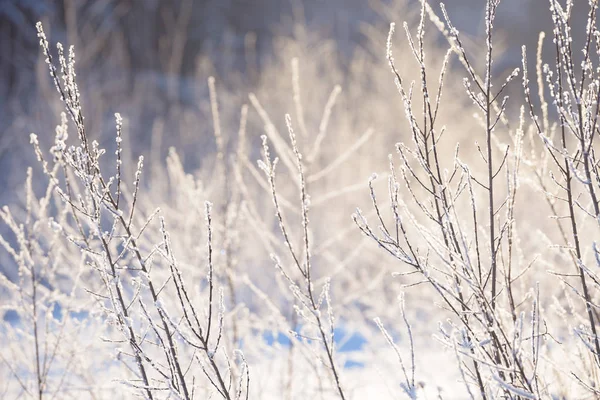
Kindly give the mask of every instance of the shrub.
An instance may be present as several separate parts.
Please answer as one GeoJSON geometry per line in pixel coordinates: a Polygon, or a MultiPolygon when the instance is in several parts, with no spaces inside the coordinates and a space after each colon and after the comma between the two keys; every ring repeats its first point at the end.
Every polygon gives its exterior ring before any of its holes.
{"type": "MultiPolygon", "coordinates": [[[[123,143],[127,141],[124,119],[115,113],[114,157],[109,157],[87,129],[75,68],[75,49],[51,51],[40,22],[37,26],[41,47],[63,107],[52,147],[47,152],[34,133],[30,138],[47,188],[37,195],[33,169],[28,169],[24,207],[3,207],[0,217],[10,231],[0,242],[18,270],[18,281],[2,276],[4,320],[0,330],[6,346],[0,351],[4,397],[106,398],[111,397],[175,398],[216,397],[227,398],[382,398],[383,392],[417,398],[578,398],[598,396],[600,355],[597,320],[600,254],[594,239],[600,222],[599,163],[595,158],[600,92],[600,34],[596,27],[597,2],[591,0],[580,60],[571,26],[572,1],[549,0],[553,26],[554,60],[544,65],[541,34],[536,56],[537,96],[533,96],[525,47],[521,66],[500,76],[492,66],[496,55],[494,23],[500,0],[486,1],[484,49],[477,62],[442,5],[443,20],[422,0],[415,29],[406,23],[402,66],[394,59],[394,23],[389,28],[386,57],[408,127],[388,161],[386,201],[380,194],[385,187],[374,173],[368,181],[368,200],[354,195],[363,185],[354,182],[366,165],[359,160],[391,137],[366,128],[361,135],[339,134],[361,118],[351,113],[335,123],[336,108],[357,106],[365,88],[357,85],[344,101],[341,85],[319,90],[325,109],[314,118],[315,94],[302,87],[301,66],[318,73],[319,67],[293,57],[290,65],[293,114],[285,113],[283,135],[265,103],[277,102],[264,93],[250,93],[248,100],[258,118],[250,123],[250,105],[242,105],[237,137],[224,130],[216,78],[207,79],[215,151],[196,176],[186,173],[181,157],[171,148],[165,167],[155,166],[147,177],[142,155],[132,170],[123,143]],[[440,56],[425,38],[432,25],[446,38],[450,48],[440,56]],[[474,114],[474,123],[461,122],[467,133],[458,132],[455,113],[474,114]],[[348,204],[359,205],[351,221],[339,222],[348,204]],[[454,97],[460,74],[468,105],[454,97]],[[264,132],[258,144],[247,134],[261,124],[264,132]],[[434,340],[429,336],[432,316],[440,320],[434,340]],[[515,99],[520,77],[524,96],[523,105],[515,99]],[[406,55],[413,55],[415,70],[410,74],[406,55]],[[342,152],[337,145],[352,138],[342,152]],[[251,160],[259,151],[258,169],[251,160]],[[538,219],[548,212],[552,222],[538,219]],[[452,372],[437,372],[442,365],[452,372]]],[[[387,97],[373,108],[378,118],[398,120],[378,109],[395,104],[387,97]]]]}

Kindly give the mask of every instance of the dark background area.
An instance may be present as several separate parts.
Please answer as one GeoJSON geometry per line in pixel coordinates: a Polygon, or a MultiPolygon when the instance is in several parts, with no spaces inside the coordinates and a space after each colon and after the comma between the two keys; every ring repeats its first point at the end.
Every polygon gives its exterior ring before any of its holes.
{"type": "MultiPolygon", "coordinates": [[[[261,64],[268,62],[273,37],[293,33],[293,22],[300,22],[326,39],[334,39],[342,56],[349,54],[364,40],[360,27],[364,22],[387,24],[378,14],[377,10],[394,1],[342,0],[37,0],[0,0],[0,96],[2,109],[6,111],[7,103],[14,99],[26,99],[35,87],[34,67],[39,55],[34,25],[37,20],[43,21],[51,41],[74,44],[80,52],[83,44],[95,43],[87,58],[77,61],[82,65],[92,64],[98,69],[108,64],[118,68],[107,55],[115,52],[114,43],[122,43],[123,57],[118,66],[130,91],[134,75],[150,71],[165,71],[185,77],[194,76],[197,56],[203,54],[208,55],[223,72],[229,69],[248,72],[248,62],[255,61],[259,73],[261,64]],[[254,42],[258,56],[256,60],[246,58],[245,49],[254,42]],[[180,65],[169,65],[174,51],[182,53],[180,65]],[[184,37],[181,46],[175,44],[179,36],[184,37]]],[[[519,56],[521,44],[533,45],[538,32],[548,26],[550,17],[547,0],[504,0],[500,6],[497,27],[506,41],[516,51],[511,51],[511,60],[519,56]]],[[[454,23],[463,33],[475,37],[483,31],[484,0],[450,0],[447,7],[454,23]]],[[[418,8],[418,1],[396,1],[409,4],[409,9],[418,8]]],[[[394,21],[401,23],[407,16],[397,15],[394,21]]]]}

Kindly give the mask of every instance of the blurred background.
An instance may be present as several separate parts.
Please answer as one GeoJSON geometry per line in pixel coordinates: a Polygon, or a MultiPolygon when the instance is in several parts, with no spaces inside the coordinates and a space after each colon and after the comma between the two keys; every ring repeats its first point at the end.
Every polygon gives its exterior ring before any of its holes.
{"type": "MultiPolygon", "coordinates": [[[[130,119],[129,134],[136,139],[137,151],[147,149],[153,122],[179,108],[200,112],[207,97],[206,78],[215,74],[222,89],[245,101],[247,93],[270,85],[274,79],[270,71],[283,72],[278,63],[286,63],[281,50],[285,39],[293,40],[312,56],[311,51],[329,41],[331,45],[322,56],[338,68],[322,68],[314,79],[342,82],[349,77],[350,66],[357,53],[368,53],[373,58],[383,60],[385,42],[373,47],[371,31],[386,32],[390,20],[399,23],[413,19],[419,7],[416,0],[85,0],[0,0],[0,166],[4,172],[10,166],[15,166],[13,158],[26,158],[21,146],[27,142],[29,133],[45,123],[41,116],[47,111],[48,87],[35,32],[35,22],[42,20],[51,43],[59,42],[75,46],[81,87],[96,100],[88,105],[88,114],[94,113],[94,131],[104,132],[103,120],[112,123],[112,115],[116,109],[130,119]]],[[[535,46],[538,32],[548,28],[550,20],[547,1],[541,0],[504,0],[499,9],[496,40],[510,50],[494,66],[499,73],[519,65],[521,45],[535,46]]],[[[447,4],[450,16],[468,44],[476,51],[482,43],[484,0],[451,0],[447,4]]],[[[179,128],[173,126],[164,146],[183,145],[194,154],[207,145],[197,133],[192,143],[185,140],[179,128]]],[[[0,187],[4,193],[11,192],[22,179],[19,168],[11,168],[11,174],[0,174],[0,187]]],[[[575,18],[585,18],[585,4],[581,4],[582,12],[575,12],[575,18]]],[[[269,87],[270,93],[283,88],[269,87]]],[[[439,11],[436,1],[431,4],[439,11]]]]}
{"type": "MultiPolygon", "coordinates": [[[[215,76],[224,147],[229,152],[236,148],[242,104],[249,104],[244,165],[250,194],[257,206],[257,217],[266,219],[265,226],[276,229],[269,198],[265,194],[254,163],[260,156],[260,135],[265,134],[265,114],[280,131],[285,133],[284,114],[290,112],[298,130],[301,150],[313,147],[328,100],[339,84],[340,93],[332,113],[328,133],[312,163],[316,240],[327,243],[328,260],[343,260],[361,237],[349,218],[358,205],[370,202],[365,183],[370,174],[387,170],[387,157],[397,142],[406,139],[404,112],[385,58],[385,45],[390,22],[399,23],[394,43],[395,60],[407,79],[420,79],[401,25],[405,20],[413,30],[420,14],[418,0],[54,0],[0,0],[0,204],[23,204],[23,184],[28,166],[34,165],[34,174],[40,171],[29,143],[29,132],[36,132],[43,147],[50,147],[62,107],[51,81],[36,38],[35,23],[42,20],[52,48],[58,42],[75,46],[78,79],[88,134],[108,150],[107,162],[112,162],[114,151],[114,112],[120,112],[124,118],[124,164],[130,177],[139,155],[144,153],[149,172],[144,184],[154,204],[173,202],[164,165],[170,146],[176,149],[186,173],[193,173],[203,182],[214,180],[216,145],[207,83],[210,76],[215,76]],[[298,86],[300,98],[295,99],[294,85],[298,86]],[[335,199],[336,208],[327,206],[335,199]]],[[[521,61],[521,45],[527,45],[533,54],[540,31],[549,29],[551,19],[546,0],[503,0],[496,19],[494,75],[500,83],[521,61]]],[[[455,58],[451,59],[440,116],[467,155],[479,126],[476,120],[455,115],[472,116],[473,110],[461,86],[464,74],[455,58]]],[[[472,61],[482,71],[484,59],[484,0],[452,0],[447,6],[450,18],[460,31],[472,61]]],[[[427,23],[427,59],[435,79],[449,44],[431,23],[427,23]]],[[[377,263],[378,256],[363,256],[381,278],[396,266],[377,263]]],[[[522,105],[520,83],[512,84],[513,110],[522,105]]],[[[585,21],[586,2],[577,2],[572,19],[585,21]]],[[[1,257],[0,270],[15,280],[16,270],[1,257]]],[[[260,266],[265,262],[268,252],[262,250],[247,257],[260,266]]],[[[365,278],[361,274],[340,281],[340,288],[365,278]]],[[[527,215],[544,219],[548,211],[539,208],[527,215]]],[[[221,195],[213,193],[208,200],[217,201],[221,195]]],[[[534,70],[535,57],[529,57],[530,68],[534,70]]],[[[431,3],[441,18],[438,4],[431,3]]],[[[453,144],[446,149],[452,157],[453,144]]]]}
{"type": "MultiPolygon", "coordinates": [[[[385,45],[390,21],[399,24],[394,41],[395,60],[407,79],[420,79],[401,24],[406,20],[413,31],[418,20],[420,2],[413,0],[0,0],[0,204],[23,204],[23,184],[28,166],[34,166],[34,183],[40,170],[29,142],[29,132],[36,132],[43,147],[48,148],[54,139],[54,128],[63,109],[38,46],[35,23],[42,21],[52,49],[57,42],[75,46],[78,79],[88,134],[108,150],[107,162],[114,160],[114,112],[120,112],[124,119],[124,165],[132,177],[138,155],[145,154],[147,170],[144,186],[152,196],[149,208],[173,202],[164,165],[171,145],[176,149],[186,173],[193,173],[203,182],[214,180],[216,145],[207,83],[210,76],[215,77],[224,146],[229,153],[237,147],[241,105],[249,104],[244,170],[251,173],[243,177],[256,204],[256,217],[266,219],[265,226],[278,230],[272,218],[271,202],[256,178],[262,174],[254,169],[260,154],[260,135],[265,134],[265,114],[280,131],[285,133],[284,114],[290,112],[298,130],[301,150],[313,147],[328,100],[338,84],[341,92],[333,109],[327,135],[310,168],[316,178],[310,189],[315,201],[316,240],[325,242],[328,255],[344,259],[361,237],[349,218],[357,206],[370,202],[365,182],[373,172],[387,171],[387,157],[397,142],[405,139],[406,126],[401,99],[398,95],[385,58],[385,45]],[[301,96],[295,102],[294,83],[301,96]]],[[[496,21],[494,74],[500,83],[520,62],[523,43],[534,53],[540,31],[549,29],[551,19],[546,0],[503,0],[496,21]]],[[[464,74],[455,58],[451,59],[440,116],[468,156],[479,128],[476,120],[455,115],[472,116],[473,110],[461,86],[464,74]]],[[[452,0],[446,5],[451,19],[460,32],[473,64],[484,70],[484,0],[452,0]]],[[[427,59],[435,80],[449,44],[432,23],[427,23],[427,59]]],[[[381,278],[396,266],[376,263],[381,255],[362,256],[381,278]]],[[[0,270],[15,280],[16,271],[2,253],[0,270]]],[[[247,256],[251,263],[263,265],[268,252],[263,249],[247,256]]],[[[577,2],[572,19],[585,21],[586,2],[577,2]]],[[[519,82],[512,84],[513,111],[521,105],[519,82]]],[[[539,208],[528,214],[533,218],[545,217],[548,211],[539,208]]],[[[349,276],[339,286],[348,288],[360,276],[349,276]]],[[[46,186],[34,184],[34,189],[41,193],[46,186]]],[[[218,191],[207,200],[220,201],[218,191]]],[[[439,3],[431,2],[440,17],[439,3]]],[[[530,57],[530,68],[534,70],[535,57],[530,57]]],[[[447,150],[452,158],[453,144],[447,150]]]]}

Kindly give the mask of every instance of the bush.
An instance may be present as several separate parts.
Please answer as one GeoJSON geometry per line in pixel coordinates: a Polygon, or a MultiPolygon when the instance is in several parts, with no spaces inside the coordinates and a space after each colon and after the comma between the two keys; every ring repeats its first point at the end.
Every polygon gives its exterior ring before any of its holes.
{"type": "MultiPolygon", "coordinates": [[[[443,20],[422,0],[415,28],[405,22],[406,44],[401,48],[402,66],[394,59],[394,23],[389,28],[386,59],[406,120],[407,132],[388,158],[388,172],[369,177],[365,198],[354,195],[365,186],[354,181],[366,168],[379,169],[377,149],[394,137],[395,127],[378,135],[368,127],[359,135],[343,132],[359,125],[361,101],[380,118],[399,120],[386,111],[396,105],[391,97],[365,102],[363,85],[350,83],[347,96],[339,85],[313,92],[302,87],[301,66],[317,75],[322,64],[301,64],[303,58],[293,58],[290,65],[293,114],[284,114],[284,135],[259,97],[266,97],[276,110],[278,99],[259,92],[248,95],[255,121],[247,104],[242,105],[236,137],[228,132],[232,111],[222,111],[215,77],[208,80],[214,151],[196,175],[187,174],[181,157],[171,148],[165,167],[154,165],[147,177],[142,155],[133,169],[126,151],[126,123],[115,113],[114,158],[88,132],[75,71],[75,49],[51,51],[40,22],[37,26],[41,47],[64,109],[48,152],[34,134],[30,135],[40,171],[28,170],[24,206],[3,207],[0,216],[10,231],[0,242],[18,271],[17,280],[2,276],[3,311],[1,363],[3,397],[140,398],[361,398],[406,397],[543,399],[598,397],[599,393],[600,341],[597,334],[600,252],[595,241],[600,222],[600,163],[595,157],[600,95],[600,32],[596,27],[597,1],[590,1],[584,41],[573,40],[571,17],[574,2],[549,1],[553,27],[554,60],[544,64],[541,33],[535,60],[537,95],[533,96],[525,47],[521,67],[496,77],[494,23],[500,0],[486,1],[484,51],[477,62],[442,5],[443,20]],[[424,34],[433,25],[450,46],[441,54],[424,34]],[[258,145],[247,133],[261,125],[264,133],[258,145]],[[467,103],[455,98],[460,75],[467,103]],[[324,110],[314,117],[318,95],[324,95],[324,110]],[[525,95],[522,104],[515,100],[519,78],[525,95]],[[37,195],[37,175],[44,176],[45,190],[37,195]],[[348,205],[358,206],[350,222],[346,213],[348,205]],[[440,321],[432,340],[432,318],[440,321]],[[337,108],[350,109],[336,121],[337,108]],[[250,159],[261,152],[257,168],[250,159]],[[341,152],[338,144],[352,140],[341,152]],[[412,55],[414,70],[405,59],[412,55]]],[[[355,76],[377,67],[358,55],[355,76]]],[[[283,42],[282,51],[301,52],[294,43],[283,42]]]]}

